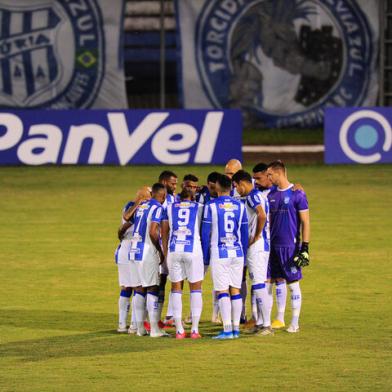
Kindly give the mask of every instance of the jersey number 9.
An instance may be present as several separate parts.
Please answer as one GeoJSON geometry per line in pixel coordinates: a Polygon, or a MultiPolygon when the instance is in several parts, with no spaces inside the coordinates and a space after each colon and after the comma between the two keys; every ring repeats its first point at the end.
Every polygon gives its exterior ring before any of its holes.
{"type": "Polygon", "coordinates": [[[189,223],[190,214],[190,210],[188,209],[179,209],[178,214],[178,225],[181,226],[187,226],[189,223]]]}

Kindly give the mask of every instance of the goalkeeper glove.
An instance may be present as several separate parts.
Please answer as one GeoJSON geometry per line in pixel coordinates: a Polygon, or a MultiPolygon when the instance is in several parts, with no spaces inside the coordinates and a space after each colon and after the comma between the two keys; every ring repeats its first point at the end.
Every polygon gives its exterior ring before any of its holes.
{"type": "Polygon", "coordinates": [[[303,242],[301,248],[299,252],[294,258],[293,260],[295,265],[300,268],[304,267],[309,265],[310,261],[309,254],[309,243],[305,242],[303,242]]]}

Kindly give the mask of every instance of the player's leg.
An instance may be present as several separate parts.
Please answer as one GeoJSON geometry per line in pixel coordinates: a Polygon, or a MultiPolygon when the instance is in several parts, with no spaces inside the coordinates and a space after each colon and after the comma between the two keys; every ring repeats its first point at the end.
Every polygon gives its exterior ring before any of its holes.
{"type": "MultiPolygon", "coordinates": [[[[231,304],[229,292],[230,282],[230,276],[229,272],[230,268],[230,259],[216,259],[218,260],[211,259],[211,270],[213,281],[213,285],[214,289],[217,293],[219,305],[220,312],[222,317],[223,326],[223,330],[221,333],[214,337],[214,339],[233,339],[232,327],[232,323],[231,316],[232,318],[231,304]]],[[[241,288],[241,283],[242,273],[238,287],[241,288]]]]}
{"type": "Polygon", "coordinates": [[[191,318],[192,318],[191,337],[193,339],[197,339],[201,337],[199,333],[199,323],[201,315],[203,305],[202,296],[202,281],[204,277],[204,266],[202,257],[201,252],[198,254],[190,254],[184,264],[187,278],[189,282],[190,290],[191,318]]]}
{"type": "Polygon", "coordinates": [[[169,336],[165,332],[160,329],[158,323],[160,321],[160,317],[158,301],[159,293],[159,257],[156,251],[151,253],[147,254],[145,259],[140,263],[138,263],[142,265],[141,272],[142,270],[142,285],[146,288],[147,292],[146,300],[147,310],[150,322],[151,329],[150,332],[150,337],[156,337],[169,336]]]}
{"type": "Polygon", "coordinates": [[[269,252],[261,251],[257,256],[258,261],[256,267],[254,271],[254,278],[255,286],[259,286],[259,299],[258,303],[259,307],[259,314],[261,314],[258,324],[260,324],[262,318],[262,327],[257,333],[262,336],[273,334],[273,331],[271,325],[271,311],[272,305],[270,293],[267,286],[268,265],[269,259],[269,252]]]}
{"type": "Polygon", "coordinates": [[[285,256],[282,253],[282,248],[276,248],[272,247],[269,260],[269,269],[271,280],[275,282],[276,291],[276,295],[277,313],[275,318],[272,323],[272,329],[280,329],[285,326],[284,317],[286,305],[287,291],[286,283],[285,279],[285,275],[282,269],[281,263],[285,256]]]}
{"type": "Polygon", "coordinates": [[[183,281],[186,277],[183,265],[183,261],[181,253],[168,253],[167,263],[168,267],[169,277],[171,281],[171,292],[170,294],[172,311],[174,319],[176,330],[176,338],[181,339],[185,338],[185,332],[183,327],[182,318],[182,295],[183,281]]]}
{"type": "Polygon", "coordinates": [[[292,318],[290,325],[287,330],[289,332],[298,332],[299,330],[299,319],[302,301],[302,296],[299,281],[296,281],[292,282],[288,282],[288,286],[291,293],[292,318]]]}
{"type": "Polygon", "coordinates": [[[243,307],[242,301],[241,290],[243,274],[244,262],[243,257],[236,257],[230,259],[230,268],[229,272],[230,286],[231,301],[232,315],[233,337],[239,337],[239,328],[241,315],[243,307]]]}
{"type": "Polygon", "coordinates": [[[135,308],[135,296],[134,294],[131,298],[131,323],[129,328],[128,331],[129,334],[133,334],[137,333],[137,326],[135,308]]]}
{"type": "Polygon", "coordinates": [[[127,320],[130,308],[130,298],[132,294],[132,288],[123,286],[121,286],[121,289],[118,303],[119,311],[119,320],[117,332],[122,333],[127,332],[127,320]]]}
{"type": "Polygon", "coordinates": [[[214,290],[212,290],[212,299],[213,309],[212,313],[211,322],[215,324],[221,324],[221,321],[219,315],[219,306],[218,295],[216,291],[214,290]]]}
{"type": "Polygon", "coordinates": [[[146,290],[141,286],[139,286],[134,289],[134,306],[135,316],[137,328],[137,335],[139,336],[143,336],[147,334],[147,333],[144,326],[145,315],[146,301],[146,290]]]}
{"type": "Polygon", "coordinates": [[[302,274],[301,269],[294,264],[293,259],[298,249],[293,247],[280,248],[280,255],[282,270],[286,281],[289,282],[289,288],[291,292],[291,302],[293,318],[291,324],[287,330],[289,332],[297,332],[299,328],[298,322],[302,299],[300,287],[298,281],[302,278],[302,274]]]}
{"type": "Polygon", "coordinates": [[[172,282],[171,287],[171,292],[172,308],[175,326],[176,328],[176,339],[181,339],[185,338],[185,332],[183,327],[182,318],[182,289],[181,285],[182,281],[178,281],[176,282],[172,282]]]}
{"type": "Polygon", "coordinates": [[[127,264],[118,264],[118,270],[120,289],[120,294],[118,302],[118,315],[119,313],[118,322],[118,327],[117,331],[120,333],[124,333],[127,332],[127,321],[129,313],[130,307],[130,298],[132,294],[131,282],[130,273],[129,263],[127,264]]]}
{"type": "Polygon", "coordinates": [[[247,288],[248,290],[247,286],[246,273],[247,267],[244,267],[242,280],[240,293],[242,298],[242,308],[240,322],[241,324],[245,324],[247,320],[246,312],[246,308],[247,288]]]}

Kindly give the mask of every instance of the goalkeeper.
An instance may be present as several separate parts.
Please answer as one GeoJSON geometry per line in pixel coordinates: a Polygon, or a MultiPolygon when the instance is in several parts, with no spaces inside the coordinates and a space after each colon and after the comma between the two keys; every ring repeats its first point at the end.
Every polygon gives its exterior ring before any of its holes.
{"type": "Polygon", "coordinates": [[[285,327],[284,317],[286,302],[287,286],[291,293],[292,319],[290,324],[286,331],[292,333],[299,332],[299,318],[302,300],[302,296],[299,282],[302,277],[302,268],[309,264],[309,250],[310,228],[309,210],[307,198],[305,192],[301,190],[294,190],[293,185],[287,178],[287,171],[282,161],[274,161],[268,165],[267,175],[274,186],[268,195],[270,206],[270,214],[271,246],[269,264],[269,277],[276,285],[277,308],[278,313],[271,326],[276,329],[285,327]]]}

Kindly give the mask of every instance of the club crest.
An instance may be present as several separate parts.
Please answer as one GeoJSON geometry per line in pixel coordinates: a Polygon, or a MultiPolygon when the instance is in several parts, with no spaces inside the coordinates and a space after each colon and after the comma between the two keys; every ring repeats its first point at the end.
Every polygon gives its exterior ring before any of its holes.
{"type": "Polygon", "coordinates": [[[280,127],[293,125],[310,126],[322,123],[325,106],[361,106],[368,88],[372,55],[371,34],[367,19],[354,0],[265,0],[233,1],[219,0],[206,2],[198,20],[195,49],[198,69],[206,95],[215,108],[228,107],[241,108],[248,124],[257,124],[280,127]]]}
{"type": "Polygon", "coordinates": [[[89,107],[97,94],[102,80],[104,63],[104,36],[100,11],[95,0],[86,0],[79,2],[69,2],[57,0],[43,0],[39,5],[32,5],[29,0],[13,1],[2,1],[0,12],[0,107],[73,109],[89,107]]]}

